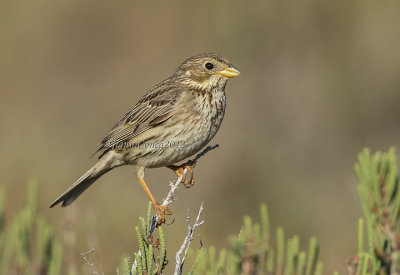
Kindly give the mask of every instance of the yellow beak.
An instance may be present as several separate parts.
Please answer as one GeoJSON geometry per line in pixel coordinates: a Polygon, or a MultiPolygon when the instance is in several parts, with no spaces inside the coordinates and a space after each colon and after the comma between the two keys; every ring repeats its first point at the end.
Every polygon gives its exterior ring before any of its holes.
{"type": "Polygon", "coordinates": [[[219,74],[225,77],[232,78],[240,75],[241,74],[237,69],[229,67],[225,68],[217,72],[219,74]]]}

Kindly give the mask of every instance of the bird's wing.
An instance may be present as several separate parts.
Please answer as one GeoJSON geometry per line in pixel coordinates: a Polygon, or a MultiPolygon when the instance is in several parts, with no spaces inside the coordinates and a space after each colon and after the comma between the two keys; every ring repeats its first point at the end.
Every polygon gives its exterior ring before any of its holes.
{"type": "Polygon", "coordinates": [[[116,147],[121,143],[128,142],[134,137],[144,132],[149,129],[159,125],[169,119],[172,115],[174,107],[182,94],[182,90],[176,86],[173,82],[164,81],[148,92],[136,105],[133,109],[129,112],[114,126],[110,132],[102,141],[99,148],[96,153],[102,151],[107,151],[116,147]]]}

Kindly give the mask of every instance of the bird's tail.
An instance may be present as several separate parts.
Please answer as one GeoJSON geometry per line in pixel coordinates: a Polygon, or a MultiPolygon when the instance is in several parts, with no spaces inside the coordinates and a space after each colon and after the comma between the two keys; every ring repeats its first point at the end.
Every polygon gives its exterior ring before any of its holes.
{"type": "Polygon", "coordinates": [[[68,206],[70,204],[76,199],[91,185],[99,178],[104,174],[111,170],[117,166],[114,161],[112,151],[111,153],[106,154],[90,169],[83,175],[72,185],[61,195],[50,205],[50,209],[51,208],[62,202],[62,207],[68,206]]]}

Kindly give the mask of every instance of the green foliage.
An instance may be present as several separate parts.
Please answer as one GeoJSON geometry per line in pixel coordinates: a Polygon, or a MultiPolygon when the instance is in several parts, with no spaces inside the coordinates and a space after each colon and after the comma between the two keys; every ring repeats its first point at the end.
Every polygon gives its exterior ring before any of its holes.
{"type": "Polygon", "coordinates": [[[400,270],[399,248],[400,240],[400,221],[399,217],[400,203],[399,181],[398,176],[397,160],[394,147],[387,153],[376,152],[373,156],[368,148],[358,155],[359,162],[354,166],[359,180],[358,188],[360,197],[367,223],[367,249],[365,249],[364,242],[364,222],[361,218],[359,222],[358,255],[354,260],[357,272],[357,274],[398,274],[400,270]]]}
{"type": "Polygon", "coordinates": [[[288,275],[301,274],[307,275],[322,274],[322,263],[318,263],[318,246],[315,236],[310,240],[308,253],[300,250],[299,236],[294,236],[285,242],[284,231],[281,227],[276,230],[275,245],[275,249],[271,242],[268,213],[267,206],[263,204],[261,207],[261,223],[254,223],[248,215],[244,219],[244,225],[239,235],[230,238],[230,251],[222,250],[217,254],[212,246],[208,249],[202,247],[198,252],[193,265],[189,273],[194,275],[207,274],[280,274],[288,275]]]}
{"type": "Polygon", "coordinates": [[[161,274],[166,264],[166,249],[165,240],[162,227],[155,228],[154,231],[158,232],[158,239],[154,240],[155,233],[153,231],[150,235],[151,225],[151,203],[149,202],[147,214],[147,218],[145,219],[141,217],[139,219],[140,223],[140,227],[136,226],[135,228],[139,246],[139,251],[135,253],[135,257],[131,268],[128,258],[124,258],[123,263],[123,273],[128,275],[132,274],[134,275],[161,274]]]}
{"type": "MultiPolygon", "coordinates": [[[[380,274],[400,274],[400,190],[396,154],[393,148],[387,153],[376,152],[373,156],[369,149],[365,149],[358,157],[359,161],[354,167],[359,180],[358,189],[367,224],[365,226],[363,218],[358,221],[358,254],[350,260],[348,266],[349,274],[365,275],[380,274]]],[[[275,240],[275,250],[271,243],[267,206],[261,205],[261,224],[253,223],[250,217],[246,216],[244,220],[244,226],[239,236],[231,238],[231,249],[227,251],[222,250],[217,259],[214,247],[207,249],[203,248],[199,251],[189,274],[251,274],[304,274],[308,275],[317,274],[322,274],[323,266],[318,260],[318,246],[315,236],[310,239],[308,254],[299,250],[299,238],[294,236],[285,242],[284,231],[281,227],[277,229],[275,240]]]]}
{"type": "MultiPolygon", "coordinates": [[[[400,216],[400,198],[397,161],[394,148],[387,153],[378,153],[371,155],[370,150],[366,149],[359,155],[359,162],[354,166],[359,180],[358,188],[367,223],[361,218],[358,223],[358,254],[349,260],[348,266],[349,274],[365,275],[382,274],[399,274],[400,216]]],[[[300,241],[296,235],[286,240],[283,228],[277,228],[275,236],[271,236],[270,224],[267,205],[260,205],[261,218],[259,223],[255,223],[249,216],[244,217],[243,227],[239,235],[230,238],[230,248],[217,252],[213,246],[208,248],[202,247],[195,253],[189,252],[187,263],[191,261],[192,265],[187,274],[193,275],[210,274],[266,274],[289,275],[320,275],[323,271],[323,264],[317,260],[319,249],[315,236],[310,239],[307,253],[301,250],[300,241]]],[[[133,274],[159,274],[161,268],[165,262],[165,243],[160,253],[164,260],[160,261],[160,258],[148,258],[148,255],[153,255],[153,245],[146,240],[150,218],[150,211],[147,220],[141,218],[142,232],[136,227],[140,249],[136,256],[133,274]],[[158,262],[158,268],[152,270],[152,265],[158,262]]],[[[161,230],[160,239],[164,241],[161,230]]]]}
{"type": "MultiPolygon", "coordinates": [[[[400,274],[400,255],[399,251],[400,241],[400,190],[396,154],[393,148],[387,153],[376,152],[373,156],[368,148],[359,155],[359,160],[355,167],[359,182],[358,187],[365,218],[358,221],[358,245],[355,256],[350,259],[348,265],[349,274],[360,275],[391,274],[400,274]]],[[[310,239],[308,247],[304,252],[298,236],[286,238],[283,228],[271,231],[267,205],[260,206],[260,221],[256,222],[249,216],[244,217],[242,230],[238,235],[229,238],[230,248],[217,251],[213,246],[200,248],[195,251],[190,250],[185,264],[188,269],[187,274],[195,275],[208,274],[239,274],[320,275],[323,271],[323,265],[318,260],[319,247],[315,236],[310,239]]],[[[26,207],[7,222],[4,209],[5,192],[0,187],[0,274],[61,274],[62,248],[54,239],[53,231],[43,218],[37,215],[37,183],[30,181],[28,187],[26,207]]],[[[139,275],[162,274],[167,263],[166,257],[167,251],[162,227],[155,228],[151,235],[151,206],[150,202],[146,218],[139,218],[139,225],[135,228],[139,249],[132,259],[124,258],[118,273],[139,275]]]]}
{"type": "Polygon", "coordinates": [[[61,246],[54,240],[52,228],[42,218],[36,216],[37,188],[36,182],[30,181],[28,185],[28,197],[26,206],[13,218],[9,224],[5,224],[4,201],[4,190],[0,189],[0,274],[50,274],[55,275],[60,273],[62,254],[61,246]]]}

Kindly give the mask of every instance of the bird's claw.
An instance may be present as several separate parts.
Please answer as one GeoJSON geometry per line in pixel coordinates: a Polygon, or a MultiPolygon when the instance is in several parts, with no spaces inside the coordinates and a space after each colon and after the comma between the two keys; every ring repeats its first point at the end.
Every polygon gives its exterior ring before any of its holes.
{"type": "Polygon", "coordinates": [[[185,163],[179,166],[172,165],[168,167],[174,171],[178,178],[181,178],[181,181],[186,188],[189,188],[193,186],[194,184],[194,174],[192,168],[194,168],[196,164],[196,162],[192,160],[190,160],[185,163]],[[187,180],[185,172],[185,168],[190,174],[190,180],[187,180]]]}
{"type": "Polygon", "coordinates": [[[155,207],[154,208],[157,216],[157,226],[159,226],[164,223],[166,223],[165,216],[166,215],[171,215],[172,213],[170,209],[165,205],[161,205],[157,204],[153,206],[155,207]]]}
{"type": "Polygon", "coordinates": [[[185,178],[185,181],[183,181],[184,186],[187,188],[189,188],[193,186],[194,184],[194,174],[190,166],[189,166],[184,167],[188,170],[191,176],[190,180],[188,182],[185,178]]]}

